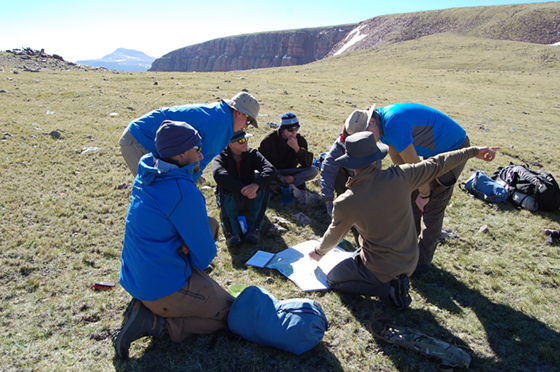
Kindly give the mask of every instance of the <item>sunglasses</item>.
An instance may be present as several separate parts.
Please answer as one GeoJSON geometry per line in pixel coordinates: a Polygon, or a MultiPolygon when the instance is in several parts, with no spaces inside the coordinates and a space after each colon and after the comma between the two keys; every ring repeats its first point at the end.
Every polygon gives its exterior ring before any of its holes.
{"type": "Polygon", "coordinates": [[[245,114],[245,115],[247,119],[246,123],[249,125],[253,123],[253,121],[252,117],[248,116],[250,115],[245,114]]]}
{"type": "Polygon", "coordinates": [[[202,150],[202,146],[196,146],[192,147],[195,148],[198,154],[200,154],[202,150]]]}
{"type": "Polygon", "coordinates": [[[243,138],[236,141],[240,144],[243,144],[249,141],[249,138],[247,137],[245,138],[243,138]]]}
{"type": "Polygon", "coordinates": [[[299,129],[299,127],[295,127],[291,128],[285,129],[290,132],[292,132],[290,133],[297,132],[299,129]]]}

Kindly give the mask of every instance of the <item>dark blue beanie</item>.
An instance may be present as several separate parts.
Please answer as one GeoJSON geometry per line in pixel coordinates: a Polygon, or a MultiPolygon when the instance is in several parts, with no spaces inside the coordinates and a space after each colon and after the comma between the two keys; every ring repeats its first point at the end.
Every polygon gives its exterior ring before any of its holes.
{"type": "Polygon", "coordinates": [[[286,129],[288,129],[294,127],[300,127],[299,121],[297,117],[294,113],[288,112],[287,112],[281,116],[281,123],[280,128],[281,130],[286,129]]]}
{"type": "Polygon", "coordinates": [[[185,122],[165,120],[161,125],[156,133],[155,142],[156,149],[159,154],[161,159],[170,158],[185,152],[196,146],[201,141],[201,137],[196,129],[185,122]]]}

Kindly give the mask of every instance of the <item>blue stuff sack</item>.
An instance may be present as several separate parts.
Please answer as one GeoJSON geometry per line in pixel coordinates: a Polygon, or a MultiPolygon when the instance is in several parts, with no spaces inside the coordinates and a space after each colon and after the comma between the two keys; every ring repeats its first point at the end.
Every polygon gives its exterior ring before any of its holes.
{"type": "Polygon", "coordinates": [[[270,346],[299,355],[313,348],[321,341],[328,326],[328,322],[320,304],[316,301],[304,299],[292,299],[280,301],[275,298],[267,291],[255,286],[250,286],[243,290],[234,301],[228,315],[228,326],[230,331],[250,341],[263,345],[270,346]]]}
{"type": "Polygon", "coordinates": [[[505,187],[488,176],[482,171],[476,171],[464,184],[464,188],[470,193],[476,197],[489,203],[506,203],[509,195],[505,187]]]}
{"type": "Polygon", "coordinates": [[[321,153],[318,157],[313,160],[313,165],[319,168],[320,169],[322,168],[322,164],[323,164],[326,158],[327,154],[328,153],[321,153]]]}

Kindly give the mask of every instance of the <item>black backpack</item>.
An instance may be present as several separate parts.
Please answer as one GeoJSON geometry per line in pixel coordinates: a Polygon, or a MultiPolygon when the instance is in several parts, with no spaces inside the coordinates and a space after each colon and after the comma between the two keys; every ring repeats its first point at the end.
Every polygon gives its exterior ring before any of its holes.
{"type": "Polygon", "coordinates": [[[498,167],[490,177],[497,181],[501,181],[507,186],[508,192],[511,198],[515,192],[519,192],[525,195],[534,197],[538,205],[538,210],[549,211],[553,211],[560,208],[560,189],[558,184],[552,175],[541,170],[535,170],[523,165],[516,165],[512,163],[506,167],[498,167]]]}

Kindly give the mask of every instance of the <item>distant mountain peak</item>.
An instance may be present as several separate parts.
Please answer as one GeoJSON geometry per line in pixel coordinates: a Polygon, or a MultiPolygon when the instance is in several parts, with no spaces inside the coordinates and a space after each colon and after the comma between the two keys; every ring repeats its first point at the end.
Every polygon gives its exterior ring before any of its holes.
{"type": "Polygon", "coordinates": [[[87,65],[97,67],[104,67],[108,69],[124,71],[146,71],[150,68],[152,63],[157,58],[151,57],[140,51],[123,48],[118,48],[113,53],[106,55],[101,59],[77,61],[78,64],[83,65],[87,65]]]}

